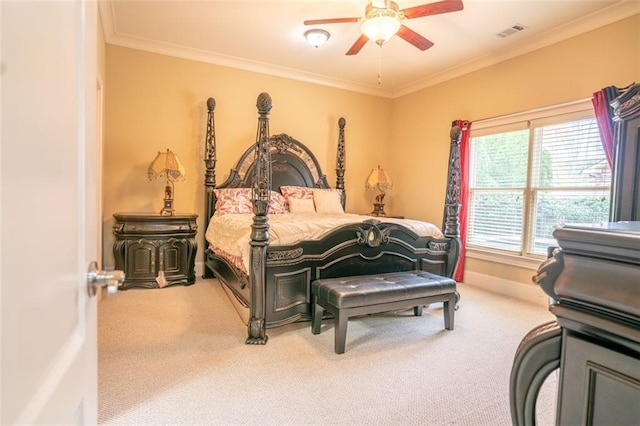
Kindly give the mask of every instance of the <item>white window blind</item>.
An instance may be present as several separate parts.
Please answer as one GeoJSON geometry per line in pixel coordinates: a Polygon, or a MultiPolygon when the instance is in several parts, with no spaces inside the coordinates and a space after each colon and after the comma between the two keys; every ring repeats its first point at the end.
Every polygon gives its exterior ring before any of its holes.
{"type": "Polygon", "coordinates": [[[470,145],[470,182],[467,242],[469,246],[503,251],[523,255],[545,255],[548,247],[556,244],[551,234],[556,227],[565,223],[585,223],[600,222],[608,220],[611,172],[601,144],[596,120],[590,111],[577,113],[553,115],[552,111],[547,117],[536,116],[536,120],[520,121],[520,126],[484,128],[476,136],[472,130],[470,145]],[[523,130],[511,130],[519,127],[523,130]]]}

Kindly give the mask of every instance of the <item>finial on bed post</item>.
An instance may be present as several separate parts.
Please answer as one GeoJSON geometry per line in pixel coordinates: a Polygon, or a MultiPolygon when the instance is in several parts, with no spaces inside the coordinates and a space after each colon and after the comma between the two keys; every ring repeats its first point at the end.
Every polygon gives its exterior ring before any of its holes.
{"type": "Polygon", "coordinates": [[[254,214],[258,216],[266,216],[268,212],[268,206],[270,198],[271,178],[271,165],[269,137],[269,121],[268,116],[272,107],[271,97],[266,93],[261,93],[258,97],[256,105],[259,113],[255,153],[255,166],[252,186],[253,188],[253,206],[254,214]]]}
{"type": "MultiPolygon", "coordinates": [[[[205,164],[205,228],[208,224],[209,220],[213,215],[215,210],[216,198],[214,191],[216,184],[215,172],[216,162],[216,146],[215,133],[214,112],[216,104],[214,98],[207,99],[207,123],[204,160],[205,164]]],[[[208,243],[205,236],[203,253],[206,265],[208,243]]],[[[203,277],[212,279],[213,275],[209,269],[205,267],[203,277]]]]}
{"type": "Polygon", "coordinates": [[[460,205],[461,181],[460,144],[462,132],[456,121],[453,121],[450,133],[450,153],[448,167],[448,172],[443,231],[445,236],[451,238],[456,246],[451,248],[450,253],[454,256],[449,259],[456,259],[455,264],[449,265],[448,271],[452,277],[455,271],[460,248],[459,217],[460,205]]]}
{"type": "Polygon", "coordinates": [[[253,190],[252,200],[254,213],[251,236],[250,266],[249,279],[251,288],[250,319],[249,318],[247,344],[265,344],[268,339],[265,320],[266,308],[265,290],[266,252],[269,241],[269,231],[268,216],[271,182],[271,163],[269,141],[269,121],[268,116],[272,107],[271,97],[266,93],[262,93],[258,96],[256,105],[259,113],[255,152],[255,166],[252,186],[253,190]]]}
{"type": "Polygon", "coordinates": [[[341,190],[342,194],[341,201],[343,208],[346,208],[346,195],[344,179],[346,158],[345,148],[344,127],[345,129],[346,120],[342,117],[338,120],[339,128],[339,134],[337,151],[336,168],[336,189],[341,190]]]}

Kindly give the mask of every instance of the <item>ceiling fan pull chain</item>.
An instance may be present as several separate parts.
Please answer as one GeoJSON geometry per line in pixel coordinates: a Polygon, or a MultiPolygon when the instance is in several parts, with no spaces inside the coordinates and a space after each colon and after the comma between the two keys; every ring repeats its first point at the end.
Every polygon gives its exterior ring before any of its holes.
{"type": "Polygon", "coordinates": [[[382,45],[379,45],[378,64],[378,85],[382,85],[381,70],[382,51],[382,45]]]}

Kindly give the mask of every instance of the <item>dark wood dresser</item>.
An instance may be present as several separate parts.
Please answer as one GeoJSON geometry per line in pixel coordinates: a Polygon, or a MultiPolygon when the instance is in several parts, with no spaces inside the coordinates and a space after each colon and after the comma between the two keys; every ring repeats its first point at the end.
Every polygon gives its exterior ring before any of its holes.
{"type": "Polygon", "coordinates": [[[125,271],[125,280],[120,289],[126,289],[134,287],[155,288],[179,284],[188,285],[195,283],[195,258],[197,250],[196,233],[197,233],[196,214],[178,214],[171,216],[147,213],[116,213],[113,231],[116,239],[113,249],[115,260],[115,268],[125,271]]]}
{"type": "Polygon", "coordinates": [[[534,280],[551,299],[550,310],[557,318],[555,322],[544,324],[531,331],[523,340],[515,356],[511,374],[510,392],[513,425],[533,425],[537,395],[541,385],[550,372],[559,368],[556,425],[640,425],[640,222],[614,222],[597,225],[570,225],[557,229],[554,234],[559,246],[550,258],[541,265],[534,280]]]}

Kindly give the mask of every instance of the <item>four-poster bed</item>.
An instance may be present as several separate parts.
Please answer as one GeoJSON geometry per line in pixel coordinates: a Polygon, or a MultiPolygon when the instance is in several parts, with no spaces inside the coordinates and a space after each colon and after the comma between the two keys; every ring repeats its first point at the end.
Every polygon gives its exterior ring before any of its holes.
{"type": "Polygon", "coordinates": [[[311,282],[317,279],[399,271],[422,270],[448,277],[453,277],[458,260],[459,248],[458,217],[460,185],[459,156],[460,128],[453,126],[450,134],[451,148],[443,229],[420,221],[363,216],[344,213],[346,197],[345,186],[345,118],[339,119],[335,188],[331,188],[314,154],[303,144],[287,134],[269,135],[270,96],[263,92],[257,98],[258,123],[256,142],[244,152],[226,180],[218,186],[215,173],[216,149],[214,114],[215,102],[211,97],[207,102],[208,111],[205,153],[205,218],[207,226],[204,255],[204,278],[216,277],[240,303],[249,310],[247,344],[263,344],[267,342],[266,328],[311,318],[311,282]],[[293,188],[308,202],[312,196],[316,211],[308,213],[293,212],[298,199],[283,198],[282,193],[293,188]],[[340,205],[334,215],[315,213],[335,213],[335,206],[322,212],[318,200],[334,197],[340,205]],[[291,226],[299,232],[313,230],[312,237],[288,233],[291,226]],[[235,243],[226,245],[215,239],[223,234],[235,243]],[[233,200],[237,200],[238,205],[229,207],[233,200]]]}

